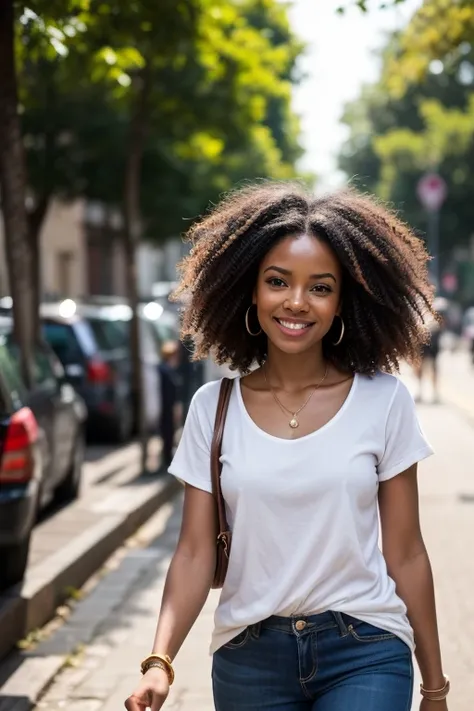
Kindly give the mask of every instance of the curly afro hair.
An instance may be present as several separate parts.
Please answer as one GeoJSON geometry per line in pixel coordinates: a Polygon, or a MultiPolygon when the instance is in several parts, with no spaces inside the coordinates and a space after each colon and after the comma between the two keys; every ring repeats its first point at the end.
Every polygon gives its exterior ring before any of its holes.
{"type": "Polygon", "coordinates": [[[238,190],[230,194],[207,215],[190,228],[188,235],[193,245],[189,255],[180,264],[181,280],[173,300],[184,300],[182,335],[194,342],[194,356],[198,360],[211,354],[218,364],[225,363],[245,374],[255,362],[261,364],[266,358],[267,336],[251,337],[245,329],[245,313],[251,303],[260,263],[268,251],[288,235],[306,233],[328,243],[341,263],[343,275],[342,294],[342,315],[345,325],[344,339],[338,347],[332,344],[340,332],[340,326],[335,325],[335,337],[331,332],[323,339],[324,355],[339,369],[371,375],[379,369],[388,372],[398,371],[400,360],[416,362],[427,338],[426,319],[433,314],[433,290],[429,282],[427,266],[428,256],[422,241],[390,211],[371,198],[350,189],[317,198],[300,185],[268,181],[238,190]]]}

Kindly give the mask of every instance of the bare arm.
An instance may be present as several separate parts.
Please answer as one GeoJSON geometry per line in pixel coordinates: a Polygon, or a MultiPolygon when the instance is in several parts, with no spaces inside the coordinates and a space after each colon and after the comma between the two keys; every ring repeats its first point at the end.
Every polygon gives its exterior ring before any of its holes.
{"type": "Polygon", "coordinates": [[[385,482],[381,482],[379,490],[379,503],[381,520],[383,552],[386,561],[389,574],[395,582],[397,592],[406,604],[409,619],[414,631],[416,649],[415,653],[422,677],[424,688],[437,689],[444,686],[444,682],[435,605],[435,598],[431,566],[420,529],[417,478],[417,466],[415,465],[404,472],[385,482]]]}
{"type": "Polygon", "coordinates": [[[212,495],[186,484],[182,526],[178,544],[167,574],[157,629],[153,646],[153,653],[167,654],[173,659],[178,652],[204,605],[211,587],[215,568],[217,527],[215,505],[212,495]]]}
{"type": "MultiPolygon", "coordinates": [[[[173,660],[182,645],[207,599],[212,583],[215,567],[217,526],[217,518],[213,495],[186,484],[182,525],[178,544],[167,574],[158,624],[152,651],[157,654],[168,654],[173,660]]],[[[169,681],[165,671],[152,666],[145,674],[130,697],[125,702],[125,706],[128,711],[145,711],[148,707],[153,711],[160,711],[169,693],[169,681]]]]}

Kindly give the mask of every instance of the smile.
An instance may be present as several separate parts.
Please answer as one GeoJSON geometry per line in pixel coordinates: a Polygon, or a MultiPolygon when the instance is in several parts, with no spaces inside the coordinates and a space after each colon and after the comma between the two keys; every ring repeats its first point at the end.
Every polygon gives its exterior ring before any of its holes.
{"type": "Polygon", "coordinates": [[[299,336],[305,334],[314,323],[295,320],[280,319],[275,317],[274,319],[281,331],[287,335],[294,336],[299,336]]]}

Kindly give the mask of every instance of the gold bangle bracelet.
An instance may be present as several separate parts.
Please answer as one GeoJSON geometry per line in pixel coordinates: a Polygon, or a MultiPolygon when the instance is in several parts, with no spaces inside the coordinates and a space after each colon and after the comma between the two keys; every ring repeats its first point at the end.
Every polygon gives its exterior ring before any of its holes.
{"type": "Polygon", "coordinates": [[[146,673],[151,663],[156,662],[161,662],[165,667],[169,677],[170,685],[173,683],[175,676],[174,667],[173,669],[171,657],[169,655],[155,654],[149,654],[141,663],[141,670],[142,674],[146,673]]]}
{"type": "Polygon", "coordinates": [[[160,660],[156,659],[157,660],[152,660],[148,662],[145,666],[143,673],[147,673],[150,669],[154,668],[158,668],[163,671],[164,671],[167,677],[169,685],[171,686],[174,680],[172,676],[168,667],[160,660]]]}
{"type": "Polygon", "coordinates": [[[421,683],[420,686],[420,694],[428,700],[435,701],[440,701],[445,700],[449,693],[450,689],[450,682],[449,677],[445,675],[445,683],[443,687],[438,689],[433,690],[425,689],[421,683]]]}

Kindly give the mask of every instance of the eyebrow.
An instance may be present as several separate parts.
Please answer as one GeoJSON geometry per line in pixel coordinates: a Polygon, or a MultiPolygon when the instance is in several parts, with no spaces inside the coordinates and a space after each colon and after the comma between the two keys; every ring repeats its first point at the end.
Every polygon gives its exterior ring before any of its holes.
{"type": "MultiPolygon", "coordinates": [[[[283,275],[287,276],[291,276],[291,271],[280,267],[274,266],[268,266],[264,271],[264,273],[271,270],[275,271],[283,275]]],[[[337,282],[335,276],[331,273],[321,273],[319,274],[314,274],[310,275],[309,279],[319,279],[328,278],[332,279],[336,284],[337,282]]]]}

